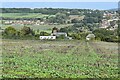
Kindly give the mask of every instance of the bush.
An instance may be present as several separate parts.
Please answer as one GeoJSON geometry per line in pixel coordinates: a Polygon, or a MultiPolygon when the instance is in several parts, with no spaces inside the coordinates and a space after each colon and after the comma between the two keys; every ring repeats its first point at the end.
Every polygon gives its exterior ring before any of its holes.
{"type": "Polygon", "coordinates": [[[82,37],[78,34],[75,33],[71,34],[71,37],[74,39],[80,40],[81,38],[82,37]]]}
{"type": "Polygon", "coordinates": [[[16,32],[17,32],[15,28],[11,27],[7,27],[2,34],[3,38],[10,38],[11,39],[16,37],[16,32]]]}
{"type": "Polygon", "coordinates": [[[118,36],[114,34],[115,32],[116,31],[112,31],[104,29],[97,29],[93,31],[94,35],[95,33],[96,39],[100,39],[101,41],[114,42],[118,42],[118,38],[115,36],[118,36]]]}
{"type": "Polygon", "coordinates": [[[20,35],[23,36],[30,35],[34,35],[34,33],[32,29],[29,28],[31,27],[23,27],[20,32],[20,35]]]}
{"type": "Polygon", "coordinates": [[[40,31],[40,36],[49,36],[50,34],[46,32],[42,31],[41,33],[40,31]]]}
{"type": "Polygon", "coordinates": [[[65,39],[66,38],[65,35],[61,35],[56,38],[58,39],[65,39]]]}
{"type": "Polygon", "coordinates": [[[11,27],[7,27],[2,34],[2,38],[5,39],[34,39],[35,38],[34,34],[35,34],[33,30],[28,27],[24,27],[19,31],[18,32],[15,28],[11,27]]]}

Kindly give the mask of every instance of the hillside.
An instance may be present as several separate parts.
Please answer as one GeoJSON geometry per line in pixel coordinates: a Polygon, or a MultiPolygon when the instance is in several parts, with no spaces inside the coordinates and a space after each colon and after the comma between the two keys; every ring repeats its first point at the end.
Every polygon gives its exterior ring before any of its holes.
{"type": "Polygon", "coordinates": [[[118,11],[118,8],[113,8],[115,9],[109,9],[109,11],[118,11]]]}

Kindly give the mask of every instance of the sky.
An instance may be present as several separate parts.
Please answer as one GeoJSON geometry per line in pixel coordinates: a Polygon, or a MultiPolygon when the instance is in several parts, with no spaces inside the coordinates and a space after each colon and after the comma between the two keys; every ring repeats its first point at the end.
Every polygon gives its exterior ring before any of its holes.
{"type": "Polygon", "coordinates": [[[0,2],[119,2],[119,0],[0,0],[0,2]]]}
{"type": "Polygon", "coordinates": [[[64,8],[79,9],[101,9],[99,10],[113,9],[118,7],[118,2],[2,2],[2,5],[0,7],[5,8],[64,8]]]}

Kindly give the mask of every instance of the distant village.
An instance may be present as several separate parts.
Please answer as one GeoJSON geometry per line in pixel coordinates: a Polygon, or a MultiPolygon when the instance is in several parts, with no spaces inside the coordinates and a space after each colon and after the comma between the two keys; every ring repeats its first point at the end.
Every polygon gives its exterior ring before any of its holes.
{"type": "Polygon", "coordinates": [[[28,25],[44,25],[46,23],[39,20],[34,21],[36,20],[5,20],[4,19],[3,24],[10,25],[11,24],[15,24],[28,25]]]}
{"type": "Polygon", "coordinates": [[[108,30],[114,30],[118,28],[118,24],[117,21],[119,20],[118,13],[114,12],[115,13],[104,13],[103,18],[104,18],[101,23],[100,26],[100,28],[104,28],[108,30]]]}
{"type": "MultiPolygon", "coordinates": [[[[114,30],[118,27],[117,22],[119,20],[118,13],[117,12],[111,13],[110,13],[106,11],[105,13],[104,11],[103,19],[101,23],[100,24],[99,28],[104,28],[108,30],[114,30]]],[[[52,24],[56,25],[59,23],[49,23],[45,21],[37,20],[2,20],[2,24],[8,25],[15,24],[28,25],[43,25],[45,24],[54,25],[52,24]]],[[[78,19],[78,16],[77,15],[73,17],[71,16],[69,16],[70,18],[69,22],[70,21],[73,19],[78,19]]],[[[81,18],[84,19],[84,17],[81,18]]]]}

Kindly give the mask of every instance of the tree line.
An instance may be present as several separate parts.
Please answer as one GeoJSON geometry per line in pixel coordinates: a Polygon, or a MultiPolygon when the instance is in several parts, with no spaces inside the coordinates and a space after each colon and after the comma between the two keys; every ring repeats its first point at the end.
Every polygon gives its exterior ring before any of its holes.
{"type": "MultiPolygon", "coordinates": [[[[5,39],[28,39],[26,40],[33,39],[39,39],[39,36],[48,36],[51,34],[43,31],[39,32],[38,30],[39,34],[35,34],[35,31],[29,27],[24,26],[21,30],[16,30],[15,28],[11,27],[7,27],[2,33],[2,38],[5,39]]],[[[104,29],[96,29],[91,33],[95,34],[95,40],[97,40],[109,42],[120,42],[119,37],[119,32],[120,30],[118,29],[114,31],[112,31],[104,29]]],[[[68,35],[69,36],[73,38],[73,39],[80,40],[85,40],[87,35],[90,33],[86,32],[82,32],[78,31],[74,32],[71,33],[72,30],[71,30],[66,27],[64,28],[59,28],[61,29],[58,31],[62,32],[66,32],[68,35]]],[[[61,36],[57,39],[65,39],[65,37],[61,36]]]]}
{"type": "Polygon", "coordinates": [[[76,15],[85,14],[86,16],[88,12],[92,12],[90,13],[94,12],[98,13],[102,13],[104,11],[98,10],[94,10],[94,11],[90,9],[71,9],[57,8],[33,8],[35,9],[27,8],[0,8],[0,11],[2,11],[2,13],[36,13],[49,14],[54,15],[59,12],[62,13],[60,12],[64,13],[68,14],[67,13],[71,15],[76,15]],[[84,12],[85,13],[83,13],[83,12],[84,12]]]}

